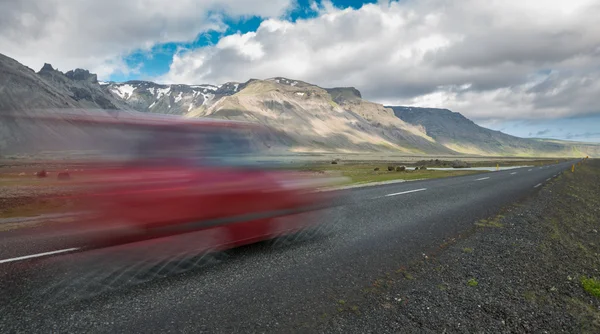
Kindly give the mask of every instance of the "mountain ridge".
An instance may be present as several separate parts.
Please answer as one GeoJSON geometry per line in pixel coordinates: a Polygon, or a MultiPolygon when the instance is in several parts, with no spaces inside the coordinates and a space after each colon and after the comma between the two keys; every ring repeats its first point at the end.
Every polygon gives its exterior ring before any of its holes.
{"type": "Polygon", "coordinates": [[[422,155],[433,154],[468,154],[498,156],[574,156],[600,154],[600,145],[569,144],[520,138],[481,127],[459,113],[445,109],[387,106],[363,99],[360,91],[354,87],[323,88],[300,80],[278,77],[263,80],[251,79],[245,82],[230,82],[219,85],[203,84],[194,85],[174,84],[160,84],[149,81],[133,80],[122,82],[99,82],[96,75],[84,69],[77,69],[62,73],[46,63],[37,73],[14,60],[0,54],[0,72],[3,78],[0,82],[0,110],[14,111],[35,108],[65,108],[112,109],[180,115],[187,117],[203,117],[251,121],[271,126],[283,132],[281,144],[289,146],[292,151],[307,152],[391,152],[422,155]]]}
{"type": "Polygon", "coordinates": [[[560,152],[565,150],[564,145],[570,145],[577,150],[589,150],[599,145],[552,140],[542,140],[521,138],[498,131],[485,128],[480,126],[460,113],[446,109],[397,106],[387,106],[393,110],[396,116],[411,124],[423,126],[427,134],[434,138],[439,143],[457,152],[464,154],[490,155],[497,154],[519,156],[523,155],[528,156],[535,155],[536,152],[560,152]],[[477,143],[476,147],[472,143],[477,143]]]}

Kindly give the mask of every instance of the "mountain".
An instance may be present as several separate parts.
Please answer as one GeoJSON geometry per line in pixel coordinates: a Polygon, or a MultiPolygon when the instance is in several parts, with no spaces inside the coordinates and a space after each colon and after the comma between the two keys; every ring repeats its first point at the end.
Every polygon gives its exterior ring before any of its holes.
{"type": "Polygon", "coordinates": [[[573,156],[598,155],[600,151],[600,146],[595,144],[552,140],[526,139],[513,136],[479,126],[459,113],[445,109],[398,106],[388,106],[398,118],[416,126],[422,126],[427,134],[436,140],[440,144],[456,152],[465,154],[514,156],[573,156]]]}
{"type": "Polygon", "coordinates": [[[37,74],[49,84],[63,94],[76,101],[78,105],[84,108],[115,109],[130,109],[123,101],[112,96],[98,84],[97,76],[86,70],[80,69],[63,73],[55,69],[49,64],[45,64],[37,74]]]}
{"type": "Polygon", "coordinates": [[[0,54],[0,111],[7,111],[21,110],[33,108],[67,108],[82,107],[79,103],[37,74],[31,69],[6,56],[0,54]]]}
{"type": "Polygon", "coordinates": [[[129,81],[122,83],[101,83],[100,86],[106,89],[114,98],[119,99],[131,108],[138,111],[158,113],[183,115],[195,108],[202,106],[212,100],[218,93],[222,94],[229,93],[226,87],[221,87],[210,85],[163,85],[145,81],[129,81]]]}
{"type": "MultiPolygon", "coordinates": [[[[172,114],[188,117],[203,117],[250,121],[271,126],[278,131],[258,139],[266,146],[280,145],[299,152],[393,152],[407,154],[469,154],[511,156],[575,156],[600,154],[599,145],[565,142],[522,139],[480,127],[461,115],[448,110],[405,107],[388,107],[365,100],[358,89],[351,87],[324,88],[302,81],[279,77],[264,80],[252,79],[243,83],[231,82],[220,85],[201,84],[197,85],[159,84],[147,81],[98,82],[96,75],[86,70],[78,69],[64,73],[47,64],[37,73],[10,58],[0,55],[0,112],[21,113],[34,109],[49,109],[64,108],[102,111],[117,110],[172,114]]],[[[8,147],[17,152],[21,146],[10,144],[16,142],[22,126],[4,121],[0,125],[0,150],[6,152],[8,147]]]]}
{"type": "Polygon", "coordinates": [[[424,133],[421,128],[410,125],[394,116],[393,111],[378,104],[363,100],[351,93],[357,91],[351,88],[336,88],[347,93],[332,96],[329,90],[300,81],[281,78],[273,78],[265,80],[253,79],[241,85],[237,93],[223,97],[216,101],[191,111],[187,116],[213,117],[257,122],[275,127],[281,130],[294,140],[294,149],[298,151],[387,151],[391,150],[416,154],[428,152],[443,153],[451,153],[451,151],[438,144],[424,133]]]}
{"type": "Polygon", "coordinates": [[[433,139],[427,137],[420,128],[410,125],[395,117],[392,111],[378,104],[362,100],[358,91],[354,88],[340,88],[324,89],[305,82],[280,77],[264,80],[253,79],[243,83],[232,82],[217,86],[211,85],[162,85],[145,81],[130,81],[123,83],[100,83],[113,97],[121,99],[131,108],[139,111],[183,115],[190,117],[208,117],[251,121],[269,125],[283,131],[286,135],[285,141],[280,144],[291,145],[295,151],[329,151],[333,150],[352,151],[383,151],[392,149],[401,152],[420,154],[430,152],[451,154],[451,151],[435,143],[433,139]]]}

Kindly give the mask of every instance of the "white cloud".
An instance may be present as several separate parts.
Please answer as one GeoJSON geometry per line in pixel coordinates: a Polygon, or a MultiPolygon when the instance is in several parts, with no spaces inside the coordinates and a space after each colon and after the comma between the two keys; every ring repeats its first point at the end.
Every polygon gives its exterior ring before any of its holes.
{"type": "Polygon", "coordinates": [[[600,95],[600,85],[597,80],[600,75],[600,29],[595,28],[600,12],[600,3],[594,0],[546,1],[467,0],[458,2],[447,0],[407,0],[399,2],[380,1],[357,10],[334,8],[328,1],[312,8],[319,12],[318,17],[293,23],[274,18],[263,22],[256,32],[226,36],[215,46],[179,52],[175,57],[168,74],[160,78],[161,81],[188,83],[216,83],[282,76],[303,80],[325,86],[357,86],[365,98],[391,104],[414,104],[452,108],[476,119],[502,119],[559,117],[600,112],[594,98],[600,95]]]}
{"type": "Polygon", "coordinates": [[[211,29],[220,31],[226,28],[222,22],[222,14],[235,18],[252,15],[264,17],[278,17],[285,14],[293,4],[293,0],[246,0],[242,1],[230,0],[95,0],[2,0],[0,4],[0,52],[17,60],[37,70],[47,61],[62,70],[68,70],[77,67],[82,67],[98,73],[100,78],[107,78],[111,73],[118,71],[126,73],[136,69],[130,69],[122,62],[122,57],[137,49],[147,49],[159,43],[169,42],[192,41],[198,34],[211,29]]]}

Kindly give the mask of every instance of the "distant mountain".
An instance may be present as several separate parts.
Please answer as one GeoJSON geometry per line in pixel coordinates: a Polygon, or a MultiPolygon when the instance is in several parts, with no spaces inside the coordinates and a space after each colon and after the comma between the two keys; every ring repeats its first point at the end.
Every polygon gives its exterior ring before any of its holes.
{"type": "Polygon", "coordinates": [[[220,97],[234,94],[239,90],[240,83],[230,83],[218,86],[210,85],[181,85],[177,84],[171,85],[163,85],[145,81],[129,81],[122,83],[100,83],[101,86],[111,93],[113,97],[119,99],[131,108],[138,111],[169,114],[183,115],[194,109],[207,105],[210,101],[219,99],[220,97]]]}
{"type": "MultiPolygon", "coordinates": [[[[231,82],[220,85],[201,84],[197,85],[164,85],[146,81],[110,82],[98,82],[96,75],[86,70],[78,69],[64,73],[47,64],[37,73],[10,58],[0,55],[0,112],[22,112],[33,109],[73,108],[92,110],[120,110],[172,114],[190,117],[204,117],[250,121],[271,126],[279,131],[259,140],[288,147],[293,151],[314,152],[392,152],[410,154],[469,154],[503,156],[565,156],[600,155],[600,145],[524,139],[483,128],[459,114],[448,110],[405,107],[388,107],[365,100],[357,89],[352,87],[323,88],[303,81],[280,77],[264,80],[252,79],[244,83],[231,82]]],[[[19,145],[11,146],[19,132],[18,127],[0,122],[0,153],[8,147],[18,151],[19,145]]]]}
{"type": "Polygon", "coordinates": [[[555,156],[559,155],[574,156],[580,156],[588,154],[600,154],[600,145],[561,141],[526,139],[513,136],[479,126],[459,113],[445,109],[398,106],[389,106],[398,118],[416,126],[422,126],[427,134],[436,140],[440,144],[456,152],[464,154],[518,156],[555,156]]]}

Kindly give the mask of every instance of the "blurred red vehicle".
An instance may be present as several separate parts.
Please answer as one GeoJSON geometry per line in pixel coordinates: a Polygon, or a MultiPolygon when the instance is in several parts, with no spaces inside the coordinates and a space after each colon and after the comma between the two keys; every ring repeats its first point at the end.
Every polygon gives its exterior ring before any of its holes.
{"type": "MultiPolygon", "coordinates": [[[[328,207],[334,199],[333,193],[314,191],[318,186],[328,185],[340,180],[305,175],[260,161],[277,137],[275,130],[251,123],[212,119],[193,119],[181,117],[124,112],[105,113],[47,112],[42,115],[22,117],[44,130],[27,131],[34,134],[28,140],[45,149],[58,147],[64,151],[77,152],[79,160],[75,160],[82,171],[75,171],[67,184],[79,190],[72,198],[76,201],[75,211],[83,213],[76,222],[61,225],[61,233],[88,249],[136,243],[147,241],[157,244],[148,251],[163,255],[168,252],[220,250],[295,233],[315,225],[319,221],[308,217],[317,210],[328,207]],[[194,235],[191,240],[174,244],[171,236],[194,235]],[[160,242],[169,243],[170,247],[159,247],[160,242]]],[[[31,124],[21,122],[22,131],[31,124]]]]}

